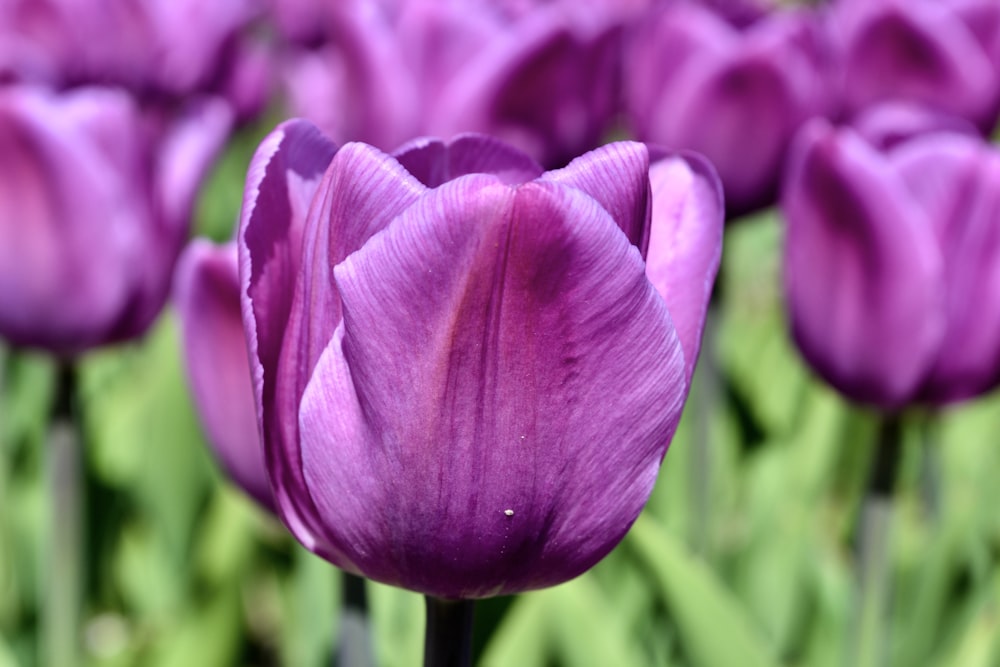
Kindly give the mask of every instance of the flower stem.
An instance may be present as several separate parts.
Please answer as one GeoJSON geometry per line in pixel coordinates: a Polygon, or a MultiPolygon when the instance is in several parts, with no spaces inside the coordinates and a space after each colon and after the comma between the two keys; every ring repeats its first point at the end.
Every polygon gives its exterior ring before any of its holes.
{"type": "Polygon", "coordinates": [[[340,667],[374,667],[374,661],[365,582],[364,578],[345,572],[342,579],[342,599],[343,603],[341,616],[339,646],[336,664],[340,667]]]}
{"type": "Polygon", "coordinates": [[[886,415],[883,420],[875,447],[871,476],[863,502],[858,550],[858,563],[859,577],[853,640],[848,664],[860,667],[882,667],[889,662],[888,616],[890,597],[889,536],[892,520],[892,498],[901,446],[901,424],[898,415],[886,415]]]}
{"type": "Polygon", "coordinates": [[[63,364],[59,370],[56,402],[45,455],[49,506],[48,527],[47,562],[42,574],[44,601],[41,623],[43,664],[76,667],[80,662],[79,628],[81,611],[83,555],[82,539],[83,489],[80,438],[73,412],[73,398],[75,387],[75,374],[71,365],[63,364]]]}
{"type": "Polygon", "coordinates": [[[470,667],[472,663],[472,637],[474,606],[474,600],[447,600],[430,596],[425,596],[427,615],[424,667],[470,667]]]}

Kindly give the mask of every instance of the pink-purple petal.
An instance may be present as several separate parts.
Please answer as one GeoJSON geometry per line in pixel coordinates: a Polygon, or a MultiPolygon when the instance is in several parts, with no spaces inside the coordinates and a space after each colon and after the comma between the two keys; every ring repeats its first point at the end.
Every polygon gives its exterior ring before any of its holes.
{"type": "Polygon", "coordinates": [[[281,125],[262,142],[249,166],[238,240],[241,289],[240,298],[252,374],[259,427],[263,441],[269,445],[265,452],[280,515],[299,540],[308,545],[316,545],[315,526],[307,524],[304,513],[287,490],[296,473],[271,449],[296,446],[284,438],[283,419],[279,416],[275,388],[279,373],[278,363],[301,262],[302,236],[306,213],[323,174],[337,148],[307,121],[289,121],[281,125]]]}
{"type": "Polygon", "coordinates": [[[660,156],[658,151],[651,151],[654,159],[650,171],[652,210],[648,251],[646,257],[646,276],[667,304],[683,350],[688,381],[692,376],[699,353],[708,305],[721,259],[723,228],[725,213],[721,183],[711,164],[700,156],[689,154],[660,156]]]}
{"type": "Polygon", "coordinates": [[[307,383],[321,354],[328,344],[341,318],[340,296],[334,285],[332,272],[335,265],[362,246],[373,235],[380,231],[401,211],[416,200],[425,188],[392,158],[367,145],[352,143],[341,148],[333,158],[316,192],[307,217],[301,248],[301,266],[294,289],[294,297],[285,321],[284,338],[275,376],[274,412],[280,437],[265,442],[278,502],[287,500],[295,506],[298,518],[309,526],[316,551],[343,567],[351,566],[325,533],[323,518],[317,513],[311,498],[301,492],[305,487],[302,468],[295,463],[300,459],[300,437],[296,415],[307,383]]]}
{"type": "Polygon", "coordinates": [[[257,426],[257,418],[240,307],[237,255],[235,242],[218,247],[205,240],[195,240],[186,249],[177,266],[173,293],[180,320],[187,372],[197,408],[209,442],[222,466],[233,481],[264,507],[272,511],[274,507],[257,426]]]}

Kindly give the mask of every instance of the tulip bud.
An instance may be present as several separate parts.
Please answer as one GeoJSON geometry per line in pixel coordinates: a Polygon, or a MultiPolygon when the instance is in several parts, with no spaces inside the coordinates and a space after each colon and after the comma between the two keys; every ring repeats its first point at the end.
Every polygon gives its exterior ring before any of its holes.
{"type": "Polygon", "coordinates": [[[1000,153],[977,138],[944,132],[920,135],[880,153],[849,129],[836,130],[819,121],[803,132],[787,177],[783,199],[787,228],[784,278],[794,337],[805,357],[825,380],[854,400],[893,410],[915,401],[941,403],[972,397],[992,388],[1000,379],[1000,308],[995,308],[1000,274],[1000,153]]]}
{"type": "Polygon", "coordinates": [[[539,174],[530,159],[485,138],[465,137],[448,144],[425,140],[402,150],[399,161],[364,144],[347,144],[334,153],[309,123],[292,120],[271,133],[252,160],[239,235],[242,307],[265,453],[279,514],[303,545],[351,573],[444,598],[477,598],[553,585],[586,571],[619,542],[646,502],[687,393],[708,292],[718,266],[722,218],[718,182],[702,164],[664,156],[652,194],[664,193],[664,206],[650,200],[650,153],[641,143],[612,144],[572,161],[565,169],[539,174]],[[299,242],[295,211],[308,211],[299,242]],[[422,173],[423,184],[403,164],[422,173]]]}

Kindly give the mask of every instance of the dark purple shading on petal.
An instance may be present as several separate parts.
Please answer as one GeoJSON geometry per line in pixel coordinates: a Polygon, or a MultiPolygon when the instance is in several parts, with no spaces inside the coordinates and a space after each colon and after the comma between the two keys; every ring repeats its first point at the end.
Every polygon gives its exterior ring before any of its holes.
{"type": "Polygon", "coordinates": [[[938,355],[924,382],[920,398],[937,403],[954,401],[974,397],[994,387],[1000,380],[1000,153],[980,139],[966,136],[941,134],[917,139],[901,146],[891,157],[915,199],[923,206],[933,223],[944,258],[945,312],[947,327],[938,355]]]}
{"type": "Polygon", "coordinates": [[[192,242],[181,256],[175,277],[173,296],[180,319],[185,364],[196,407],[215,455],[229,477],[264,508],[274,512],[274,506],[258,432],[253,390],[250,379],[250,368],[240,307],[237,253],[235,243],[218,246],[199,238],[192,242]]]}
{"type": "Polygon", "coordinates": [[[725,210],[721,183],[712,165],[702,157],[691,153],[671,154],[656,148],[650,148],[652,163],[650,170],[652,210],[648,251],[646,257],[646,276],[666,302],[683,349],[688,383],[691,378],[698,358],[708,305],[721,259],[723,230],[725,210]]]}
{"type": "Polygon", "coordinates": [[[299,540],[311,547],[316,545],[315,527],[303,522],[303,511],[284,492],[294,471],[279,466],[280,460],[273,451],[287,444],[283,439],[286,420],[276,397],[275,387],[279,370],[278,365],[301,263],[302,237],[305,218],[322,175],[338,149],[308,121],[292,120],[280,125],[263,141],[252,159],[248,173],[238,239],[241,291],[241,306],[253,380],[258,422],[279,514],[299,540]]]}
{"type": "Polygon", "coordinates": [[[593,565],[621,539],[645,502],[679,415],[686,386],[683,356],[664,303],[646,280],[641,256],[592,198],[556,183],[530,183],[513,190],[492,177],[472,175],[434,189],[335,270],[335,278],[343,300],[344,319],[316,367],[302,402],[302,460],[311,494],[360,572],[377,580],[444,597],[483,597],[552,585],[574,577],[593,565]]]}
{"type": "Polygon", "coordinates": [[[392,154],[411,174],[427,187],[434,188],[461,176],[474,173],[494,174],[504,183],[515,184],[530,181],[540,176],[544,171],[536,161],[521,151],[490,136],[470,133],[456,136],[448,142],[435,138],[423,138],[415,139],[403,145],[392,154]]]}
{"type": "Polygon", "coordinates": [[[942,303],[942,262],[930,220],[912,198],[890,164],[850,130],[834,131],[827,123],[816,122],[803,131],[784,186],[783,209],[787,224],[784,283],[795,339],[805,357],[825,380],[854,400],[894,409],[911,401],[934,357],[943,334],[942,303]]]}

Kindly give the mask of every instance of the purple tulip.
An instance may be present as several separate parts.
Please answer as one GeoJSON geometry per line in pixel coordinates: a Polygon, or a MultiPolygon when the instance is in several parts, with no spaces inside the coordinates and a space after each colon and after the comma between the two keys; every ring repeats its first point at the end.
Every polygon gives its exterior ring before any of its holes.
{"type": "Polygon", "coordinates": [[[174,298],[180,319],[186,368],[198,412],[204,426],[208,441],[228,476],[262,506],[273,512],[274,506],[258,432],[248,357],[240,307],[237,249],[235,243],[218,246],[198,238],[187,247],[178,263],[174,286],[174,298]]]}
{"type": "Polygon", "coordinates": [[[672,147],[694,150],[706,156],[718,170],[725,189],[728,214],[731,218],[773,203],[788,149],[796,130],[811,117],[827,114],[831,106],[826,70],[825,48],[813,16],[804,12],[780,12],[763,19],[742,33],[706,9],[690,4],[675,4],[638,20],[629,38],[625,59],[625,104],[629,123],[638,138],[672,147]]]}
{"type": "Polygon", "coordinates": [[[250,115],[264,104],[268,74],[265,60],[244,34],[257,13],[253,0],[66,0],[10,0],[0,7],[0,77],[58,87],[82,85],[122,86],[151,100],[182,100],[196,94],[224,94],[242,116],[250,115]]]}
{"type": "Polygon", "coordinates": [[[915,401],[942,403],[968,398],[990,390],[1000,379],[1000,306],[996,289],[1000,279],[1000,153],[977,138],[946,132],[920,135],[881,153],[850,130],[817,123],[804,131],[788,174],[783,203],[788,228],[785,255],[785,285],[795,339],[806,358],[824,379],[852,399],[892,410],[915,401]]]}
{"type": "Polygon", "coordinates": [[[507,26],[455,75],[442,96],[429,100],[428,127],[432,132],[446,134],[468,131],[488,133],[497,136],[527,152],[545,166],[562,166],[573,157],[602,143],[613,122],[618,107],[621,34],[618,23],[612,19],[584,21],[572,13],[556,9],[539,11],[507,26]]]}
{"type": "Polygon", "coordinates": [[[417,135],[477,132],[492,134],[520,147],[545,165],[563,165],[571,157],[602,143],[616,113],[620,43],[616,13],[600,12],[586,18],[559,5],[512,19],[497,8],[489,12],[477,2],[444,3],[427,0],[410,0],[392,14],[350,4],[327,17],[330,40],[314,50],[293,52],[287,59],[286,74],[291,110],[312,120],[338,141],[361,140],[387,150],[417,135]]]}
{"type": "Polygon", "coordinates": [[[529,158],[496,148],[495,141],[426,142],[427,156],[411,145],[401,156],[427,173],[454,178],[429,189],[393,158],[363,144],[348,144],[337,151],[306,121],[284,123],[264,141],[251,163],[239,236],[243,315],[250,351],[260,427],[279,514],[303,545],[350,572],[439,597],[476,598],[537,588],[568,580],[592,566],[619,541],[643,508],[686,396],[721,244],[721,201],[717,181],[703,162],[668,156],[649,169],[649,152],[642,144],[614,143],[539,177],[529,158]]]}
{"type": "Polygon", "coordinates": [[[192,204],[200,179],[229,129],[230,113],[220,105],[205,105],[165,131],[139,112],[128,96],[118,91],[85,89],[59,96],[29,87],[11,86],[0,89],[0,228],[0,334],[14,344],[43,348],[68,357],[95,346],[140,335],[158,314],[167,295],[174,262],[187,235],[192,204]]]}
{"type": "Polygon", "coordinates": [[[994,2],[933,2],[925,0],[842,0],[835,7],[831,21],[838,46],[842,79],[844,111],[850,118],[875,103],[902,101],[921,105],[967,119],[986,133],[994,126],[1000,106],[1000,60],[990,61],[1000,55],[1000,5],[994,2]]]}

